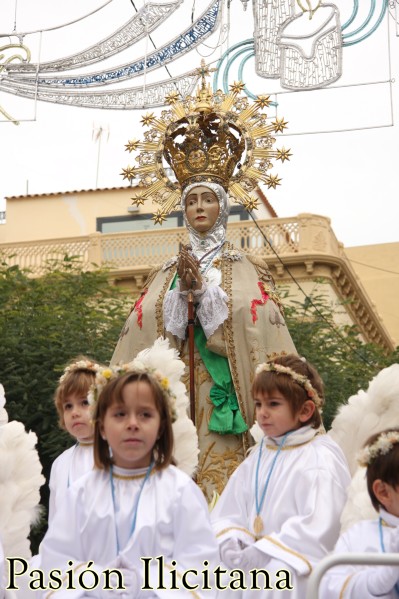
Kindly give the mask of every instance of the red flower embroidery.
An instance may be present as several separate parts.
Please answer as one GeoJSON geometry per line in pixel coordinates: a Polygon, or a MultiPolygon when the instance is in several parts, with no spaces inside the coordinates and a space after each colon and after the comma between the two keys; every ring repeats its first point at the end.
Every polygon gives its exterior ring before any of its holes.
{"type": "Polygon", "coordinates": [[[142,328],[142,303],[144,298],[148,291],[148,289],[145,289],[142,293],[140,297],[136,302],[135,307],[134,305],[134,310],[137,314],[137,322],[140,329],[142,328]]]}
{"type": "Polygon", "coordinates": [[[258,281],[258,286],[261,292],[262,299],[253,299],[251,302],[251,309],[250,309],[252,316],[252,320],[254,324],[258,318],[257,313],[257,306],[266,304],[266,303],[269,298],[269,296],[265,290],[264,286],[264,282],[258,281]]]}

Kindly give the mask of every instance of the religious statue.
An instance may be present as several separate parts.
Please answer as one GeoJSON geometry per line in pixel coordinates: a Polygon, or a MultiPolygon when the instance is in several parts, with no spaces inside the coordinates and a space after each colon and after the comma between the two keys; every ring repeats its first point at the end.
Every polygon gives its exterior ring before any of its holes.
{"type": "Polygon", "coordinates": [[[272,131],[281,130],[283,119],[270,124],[261,110],[270,103],[268,97],[259,97],[253,105],[239,95],[243,88],[243,83],[233,84],[230,94],[212,93],[205,80],[208,69],[202,67],[202,82],[195,96],[180,101],[175,93],[167,98],[172,110],[163,112],[160,119],[149,113],[143,119],[143,124],[152,126],[143,143],[133,140],[126,146],[131,150],[142,149],[138,159],[140,167],[123,170],[128,179],[138,175],[145,190],[135,201],[139,204],[150,198],[161,206],[154,218],[159,224],[178,204],[182,209],[190,243],[182,248],[178,255],[152,270],[123,328],[111,363],[126,362],[159,337],[167,337],[187,365],[186,385],[191,381],[191,397],[195,399],[192,414],[199,435],[200,456],[196,479],[210,502],[214,491],[221,493],[229,477],[244,457],[252,442],[249,432],[254,416],[251,388],[255,367],[277,353],[293,353],[295,348],[283,316],[283,309],[266,262],[261,257],[247,254],[227,241],[226,230],[230,206],[229,196],[250,210],[256,206],[256,199],[249,194],[260,180],[267,181],[272,158],[288,159],[289,150],[272,150],[272,131]],[[176,180],[171,180],[169,167],[173,170],[176,180]],[[190,303],[194,308],[193,316],[189,315],[190,303]]]}

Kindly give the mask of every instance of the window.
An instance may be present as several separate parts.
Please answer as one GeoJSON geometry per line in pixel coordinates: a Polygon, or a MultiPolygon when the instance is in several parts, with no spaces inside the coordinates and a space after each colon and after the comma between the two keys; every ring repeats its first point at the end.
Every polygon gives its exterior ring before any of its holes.
{"type": "MultiPolygon", "coordinates": [[[[103,217],[97,218],[97,231],[104,233],[111,233],[120,232],[153,230],[154,222],[152,219],[152,214],[130,214],[125,216],[103,217]]],[[[162,224],[162,228],[174,228],[183,226],[183,216],[181,212],[176,212],[171,213],[162,224]]],[[[248,212],[241,206],[232,206],[230,211],[229,222],[235,222],[248,219],[248,212]]]]}

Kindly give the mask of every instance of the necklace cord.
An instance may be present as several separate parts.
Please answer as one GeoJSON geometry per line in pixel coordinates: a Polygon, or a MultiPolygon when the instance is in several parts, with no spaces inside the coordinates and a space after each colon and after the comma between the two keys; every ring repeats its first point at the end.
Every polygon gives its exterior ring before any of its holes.
{"type": "MultiPolygon", "coordinates": [[[[380,545],[382,553],[386,553],[385,546],[383,538],[383,528],[382,519],[380,515],[378,522],[379,530],[379,535],[380,545]]],[[[397,594],[399,595],[399,582],[397,582],[394,587],[397,594]]]]}
{"type": "Polygon", "coordinates": [[[262,439],[259,450],[257,465],[256,469],[255,486],[255,494],[256,510],[258,517],[262,508],[271,476],[278,457],[281,451],[290,432],[287,432],[284,436],[273,459],[271,466],[267,475],[266,481],[263,489],[260,501],[258,497],[259,479],[259,471],[264,439],[263,437],[262,439]]]}
{"type": "MultiPolygon", "coordinates": [[[[149,477],[154,466],[154,461],[152,461],[147,469],[147,470],[135,499],[132,522],[130,531],[129,538],[133,535],[136,527],[137,515],[140,498],[144,487],[149,477]]],[[[113,476],[113,466],[111,463],[110,470],[110,480],[112,500],[113,506],[115,526],[117,555],[119,555],[120,551],[120,547],[119,538],[116,520],[116,507],[115,488],[113,476]]]]}

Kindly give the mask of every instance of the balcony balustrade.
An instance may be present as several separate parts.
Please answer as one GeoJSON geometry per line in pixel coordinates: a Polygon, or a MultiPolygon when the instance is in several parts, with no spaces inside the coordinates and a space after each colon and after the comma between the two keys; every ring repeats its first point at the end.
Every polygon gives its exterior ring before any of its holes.
{"type": "MultiPolygon", "coordinates": [[[[44,273],[48,264],[55,260],[63,259],[65,255],[79,257],[84,267],[90,269],[93,265],[109,267],[114,272],[135,268],[141,270],[145,270],[168,259],[177,254],[181,245],[189,242],[186,228],[164,229],[154,226],[154,230],[104,234],[98,232],[83,237],[63,238],[26,242],[17,242],[0,244],[0,253],[7,258],[8,263],[30,271],[36,277],[44,273]]],[[[329,218],[312,215],[300,215],[296,218],[277,218],[256,221],[258,228],[252,220],[229,223],[227,238],[237,247],[249,253],[265,258],[276,253],[280,256],[313,252],[329,253],[338,256],[342,251],[330,227],[329,218]]]]}

